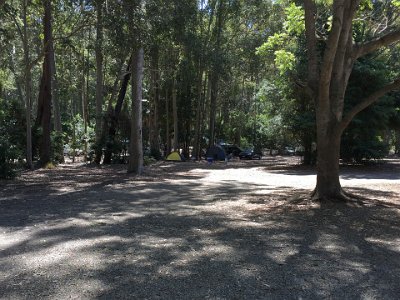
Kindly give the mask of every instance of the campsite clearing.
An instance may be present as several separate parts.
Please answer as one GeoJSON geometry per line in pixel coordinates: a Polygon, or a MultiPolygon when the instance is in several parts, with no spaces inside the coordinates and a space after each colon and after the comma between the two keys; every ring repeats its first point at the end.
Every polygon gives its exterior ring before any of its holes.
{"type": "Polygon", "coordinates": [[[307,197],[316,182],[314,169],[299,166],[296,158],[268,157],[259,161],[234,161],[209,164],[205,162],[163,162],[146,169],[144,176],[129,177],[124,166],[97,167],[90,165],[64,164],[53,170],[38,170],[24,174],[14,182],[1,182],[0,199],[0,299],[129,298],[173,299],[200,298],[280,299],[363,298],[396,299],[400,293],[400,239],[400,194],[399,161],[394,160],[382,165],[361,168],[347,167],[342,170],[342,184],[350,191],[363,197],[358,202],[343,204],[320,204],[309,201],[307,197]]]}

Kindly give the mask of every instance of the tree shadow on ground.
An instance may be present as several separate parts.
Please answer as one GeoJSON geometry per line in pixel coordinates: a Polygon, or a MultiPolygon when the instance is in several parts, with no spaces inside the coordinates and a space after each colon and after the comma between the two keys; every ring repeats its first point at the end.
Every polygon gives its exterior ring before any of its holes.
{"type": "Polygon", "coordinates": [[[366,188],[352,188],[360,195],[373,195],[372,199],[353,204],[313,203],[306,197],[310,191],[288,187],[244,183],[239,180],[228,182],[202,182],[201,177],[154,181],[146,177],[136,178],[104,171],[89,183],[72,171],[69,175],[75,178],[68,184],[76,184],[70,189],[57,185],[40,183],[40,190],[35,193],[35,185],[32,181],[27,189],[7,188],[7,194],[0,192],[0,298],[159,298],[168,299],[185,298],[274,299],[369,298],[394,299],[399,295],[400,263],[398,259],[400,250],[400,228],[399,207],[377,205],[381,199],[395,194],[378,193],[366,188]]]}

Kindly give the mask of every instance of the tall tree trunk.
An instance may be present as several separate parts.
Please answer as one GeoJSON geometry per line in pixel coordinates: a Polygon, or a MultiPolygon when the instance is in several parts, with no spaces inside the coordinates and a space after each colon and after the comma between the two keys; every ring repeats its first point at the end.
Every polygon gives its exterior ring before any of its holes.
{"type": "Polygon", "coordinates": [[[50,45],[52,42],[51,8],[50,0],[44,0],[44,42],[45,54],[44,58],[42,80],[39,95],[39,103],[38,108],[41,114],[40,125],[42,129],[42,134],[40,146],[40,165],[44,166],[51,161],[51,136],[50,138],[51,130],[50,126],[51,124],[51,113],[52,91],[52,87],[51,85],[52,81],[51,66],[50,45]]]}
{"type": "Polygon", "coordinates": [[[201,130],[202,108],[203,104],[202,106],[203,99],[202,95],[203,77],[203,72],[201,64],[199,64],[198,85],[197,87],[198,91],[197,99],[196,112],[196,119],[195,128],[194,143],[192,156],[197,160],[201,160],[200,149],[200,136],[201,130]]]}
{"type": "Polygon", "coordinates": [[[61,120],[60,105],[58,99],[58,84],[56,70],[55,56],[55,52],[53,43],[51,43],[50,48],[50,58],[51,62],[50,62],[52,77],[52,100],[53,104],[54,122],[54,128],[56,132],[61,133],[62,133],[62,125],[61,120]]]}
{"type": "Polygon", "coordinates": [[[28,37],[27,28],[28,30],[27,19],[27,12],[28,0],[24,0],[23,5],[23,47],[24,53],[25,87],[25,93],[26,101],[25,99],[26,117],[26,156],[27,164],[28,168],[33,169],[32,144],[31,114],[32,99],[32,77],[30,63],[30,58],[28,37]]]}
{"type": "Polygon", "coordinates": [[[142,89],[143,73],[144,57],[143,48],[135,50],[134,56],[132,64],[132,75],[131,79],[132,91],[132,113],[131,111],[132,119],[131,127],[130,144],[130,154],[128,168],[128,173],[133,173],[137,175],[141,174],[143,170],[143,151],[142,128],[142,89]]]}
{"type": "Polygon", "coordinates": [[[173,147],[174,151],[179,151],[179,142],[178,140],[179,136],[178,127],[178,119],[177,100],[176,81],[176,75],[174,75],[172,90],[172,100],[173,118],[174,132],[173,147]]]}
{"type": "Polygon", "coordinates": [[[165,135],[166,141],[165,140],[166,146],[166,150],[164,154],[166,157],[171,151],[171,146],[170,127],[170,115],[169,110],[170,112],[169,97],[169,96],[168,92],[169,88],[167,83],[165,90],[165,99],[166,121],[166,137],[165,135]]]}
{"type": "Polygon", "coordinates": [[[103,44],[103,4],[102,6],[103,0],[96,0],[95,4],[96,6],[96,13],[97,17],[96,32],[95,56],[96,58],[96,123],[95,127],[96,137],[96,143],[98,146],[95,151],[95,155],[96,157],[95,162],[100,163],[102,154],[102,143],[101,139],[102,135],[102,116],[103,94],[103,54],[102,50],[103,44]]]}
{"type": "MultiPolygon", "coordinates": [[[[52,101],[53,113],[54,125],[54,129],[57,134],[57,137],[62,143],[60,146],[63,146],[61,113],[60,110],[60,105],[58,97],[58,83],[56,71],[55,55],[54,44],[50,42],[49,48],[50,46],[50,62],[52,78],[52,101]]],[[[63,147],[58,148],[59,153],[57,155],[58,161],[62,163],[64,162],[63,147]]]]}
{"type": "Polygon", "coordinates": [[[217,75],[215,69],[210,77],[211,78],[210,87],[210,111],[209,109],[210,114],[209,127],[210,132],[209,134],[210,138],[209,143],[209,147],[210,147],[215,144],[215,127],[217,108],[218,83],[218,78],[219,76],[217,75]]]}
{"type": "Polygon", "coordinates": [[[202,114],[201,118],[200,143],[200,147],[202,147],[202,142],[207,130],[206,124],[209,119],[210,98],[211,96],[211,83],[210,76],[206,74],[206,77],[204,83],[203,90],[204,100],[202,106],[202,114]]]}
{"type": "Polygon", "coordinates": [[[149,128],[150,132],[150,149],[151,153],[156,159],[160,159],[159,126],[159,50],[156,44],[151,51],[151,96],[150,103],[151,107],[149,128]]]}
{"type": "Polygon", "coordinates": [[[209,146],[212,146],[215,142],[215,128],[217,104],[219,75],[221,71],[221,43],[222,33],[224,21],[223,14],[224,16],[224,6],[225,0],[219,0],[218,10],[217,11],[216,24],[214,29],[215,41],[214,56],[212,65],[211,76],[211,86],[210,109],[210,119],[209,123],[210,137],[209,146]]]}
{"type": "Polygon", "coordinates": [[[87,149],[88,145],[87,140],[88,135],[89,117],[89,105],[88,101],[89,79],[89,58],[86,58],[85,53],[83,50],[83,60],[82,81],[81,98],[82,116],[84,128],[84,153],[87,154],[87,149]]]}

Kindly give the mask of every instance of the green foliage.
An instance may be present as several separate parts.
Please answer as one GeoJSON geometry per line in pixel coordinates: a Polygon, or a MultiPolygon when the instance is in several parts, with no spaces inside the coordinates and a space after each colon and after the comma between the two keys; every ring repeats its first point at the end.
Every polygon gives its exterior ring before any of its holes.
{"type": "Polygon", "coordinates": [[[150,156],[144,156],[144,163],[143,161],[144,166],[148,166],[157,162],[157,161],[154,157],[150,156]]]}
{"type": "Polygon", "coordinates": [[[54,131],[51,133],[52,153],[52,161],[56,162],[57,163],[61,162],[63,159],[63,151],[64,147],[65,135],[64,133],[61,133],[54,131]]]}
{"type": "Polygon", "coordinates": [[[297,46],[297,37],[304,33],[305,29],[304,12],[303,8],[291,2],[284,10],[285,18],[283,29],[283,31],[269,36],[267,42],[263,43],[260,47],[256,48],[256,54],[261,56],[267,59],[272,56],[274,57],[274,62],[281,75],[288,71],[294,70],[297,60],[295,53],[297,46]]]}
{"type": "MultiPolygon", "coordinates": [[[[396,113],[396,106],[394,105],[395,97],[386,96],[377,103],[369,107],[356,116],[344,133],[342,137],[341,157],[347,161],[353,161],[358,163],[375,159],[380,159],[388,154],[390,146],[388,138],[384,138],[387,134],[390,125],[396,113]]],[[[358,103],[359,99],[362,99],[381,87],[386,84],[389,76],[389,70],[385,66],[385,62],[381,57],[375,58],[367,57],[357,62],[349,81],[349,85],[347,95],[347,107],[349,108],[358,103]]]]}
{"type": "Polygon", "coordinates": [[[393,0],[392,3],[393,6],[400,8],[400,0],[393,0]]]}
{"type": "Polygon", "coordinates": [[[17,159],[17,152],[15,148],[10,148],[9,144],[5,139],[1,139],[0,142],[0,179],[12,179],[16,176],[16,172],[15,170],[16,168],[15,159],[17,159]]]}
{"type": "Polygon", "coordinates": [[[362,0],[360,3],[360,10],[371,10],[373,9],[373,5],[372,0],[362,0]]]}
{"type": "Polygon", "coordinates": [[[286,71],[292,70],[294,69],[296,62],[296,58],[294,54],[288,51],[284,50],[277,50],[279,51],[275,51],[275,62],[282,76],[286,71]]]}
{"type": "Polygon", "coordinates": [[[272,50],[279,48],[281,48],[284,46],[285,42],[288,38],[288,34],[286,33],[275,33],[275,34],[269,37],[267,42],[263,43],[261,46],[256,48],[256,53],[257,55],[266,56],[270,55],[272,50]]]}
{"type": "Polygon", "coordinates": [[[304,14],[304,10],[301,6],[297,6],[295,3],[291,3],[288,7],[285,8],[286,18],[286,20],[284,24],[284,28],[289,34],[298,35],[302,34],[305,30],[304,14]]]}
{"type": "Polygon", "coordinates": [[[13,101],[8,102],[0,98],[0,171],[0,178],[7,179],[11,179],[15,177],[16,173],[15,171],[23,158],[24,140],[23,122],[20,118],[20,114],[24,115],[22,109],[17,102],[13,101]]]}
{"type": "Polygon", "coordinates": [[[92,141],[94,141],[95,132],[93,127],[89,126],[85,129],[85,124],[80,114],[76,114],[70,122],[63,122],[63,129],[66,133],[63,137],[64,143],[66,143],[73,149],[80,150],[84,150],[85,142],[89,146],[92,141]]]}
{"type": "MultiPolygon", "coordinates": [[[[177,94],[179,129],[179,141],[183,149],[193,146],[196,111],[200,100],[201,136],[207,136],[210,113],[208,84],[210,74],[218,74],[216,116],[217,138],[245,146],[258,145],[277,149],[301,144],[310,146],[315,139],[315,121],[313,104],[301,88],[307,76],[304,13],[301,1],[288,0],[240,1],[225,1],[222,10],[222,27],[218,28],[219,1],[204,1],[202,6],[196,1],[183,1],[147,0],[139,8],[136,1],[106,1],[104,8],[104,99],[103,110],[115,105],[119,87],[118,79],[126,68],[124,64],[130,55],[132,45],[136,45],[139,38],[145,49],[144,94],[145,99],[143,136],[147,145],[150,138],[150,122],[159,124],[162,143],[166,143],[172,133],[171,91],[174,77],[177,94]],[[158,61],[153,65],[151,53],[157,47],[158,61]],[[158,108],[154,103],[155,90],[159,97],[158,108]],[[170,101],[167,121],[166,99],[170,101]],[[158,120],[153,119],[153,113],[157,108],[158,120]],[[165,131],[168,120],[170,133],[165,131]],[[152,86],[154,78],[158,86],[152,86]]],[[[127,146],[122,142],[129,138],[129,112],[131,94],[128,90],[118,122],[115,141],[94,141],[95,107],[95,30],[96,18],[94,1],[63,1],[55,0],[53,22],[58,87],[55,94],[60,103],[64,135],[52,134],[53,160],[58,161],[64,142],[72,149],[85,150],[86,146],[101,150],[105,147],[113,152],[112,161],[119,162],[127,146]],[[87,114],[87,129],[82,117],[84,109],[87,114]]],[[[24,61],[22,42],[17,25],[22,28],[22,2],[14,1],[14,5],[6,4],[1,12],[0,41],[3,50],[0,56],[0,95],[8,100],[0,105],[2,113],[1,134],[3,158],[8,164],[23,159],[25,154],[24,93],[24,61]]],[[[384,131],[395,126],[396,118],[390,106],[394,101],[390,97],[355,120],[345,134],[344,149],[351,149],[350,157],[377,157],[385,151],[384,131]],[[372,137],[373,143],[366,143],[368,132],[372,137]],[[373,153],[368,155],[367,148],[373,153]]],[[[395,78],[399,68],[400,54],[392,48],[379,52],[393,72],[381,72],[387,66],[358,63],[347,95],[350,106],[356,104],[357,100],[385,84],[385,78],[395,78]]],[[[361,0],[359,13],[354,22],[354,39],[357,44],[372,39],[374,31],[384,28],[374,26],[380,14],[385,14],[388,21],[395,20],[400,6],[400,0],[388,1],[361,0]]],[[[41,61],[34,63],[42,48],[42,1],[28,1],[28,41],[32,63],[32,99],[35,112],[41,73],[41,61]]],[[[331,29],[332,17],[330,7],[332,0],[317,0],[318,15],[317,30],[322,39],[331,29]]],[[[160,156],[160,149],[151,149],[149,154],[157,160],[160,156]]],[[[325,46],[321,39],[318,45],[319,51],[325,46]]],[[[39,130],[34,135],[40,136],[39,130]]]]}

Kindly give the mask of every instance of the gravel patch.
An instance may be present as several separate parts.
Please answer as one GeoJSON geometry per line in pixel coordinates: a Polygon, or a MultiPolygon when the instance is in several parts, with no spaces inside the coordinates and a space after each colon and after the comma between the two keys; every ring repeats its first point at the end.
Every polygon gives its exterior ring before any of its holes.
{"type": "Polygon", "coordinates": [[[390,161],[387,165],[363,168],[343,167],[342,185],[362,198],[358,202],[343,204],[320,204],[309,201],[307,197],[316,182],[314,169],[299,166],[297,158],[269,157],[259,161],[235,161],[227,163],[160,163],[148,168],[143,176],[133,177],[126,174],[123,166],[100,167],[64,164],[53,170],[41,170],[25,173],[18,180],[11,182],[0,181],[0,299],[7,299],[273,299],[398,299],[400,294],[400,184],[398,161],[390,161]]]}

